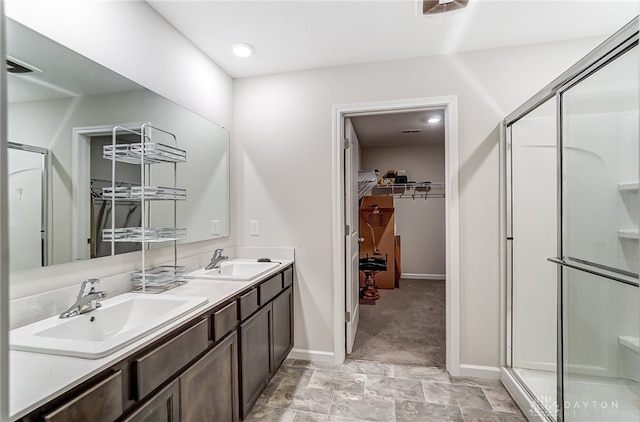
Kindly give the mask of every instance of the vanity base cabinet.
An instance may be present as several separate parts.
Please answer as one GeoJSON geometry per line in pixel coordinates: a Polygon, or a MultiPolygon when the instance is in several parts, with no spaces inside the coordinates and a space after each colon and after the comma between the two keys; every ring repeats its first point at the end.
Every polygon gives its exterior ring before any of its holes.
{"type": "Polygon", "coordinates": [[[241,324],[239,328],[240,342],[241,399],[241,416],[244,420],[267,384],[271,374],[271,347],[270,330],[272,314],[271,304],[269,304],[241,324]]]}
{"type": "Polygon", "coordinates": [[[291,266],[262,283],[240,291],[234,296],[193,318],[137,352],[126,357],[72,389],[22,417],[21,422],[234,422],[247,417],[251,409],[292,348],[293,344],[293,271],[291,266]]]}
{"type": "Polygon", "coordinates": [[[238,422],[238,379],[237,362],[238,356],[237,343],[237,333],[233,333],[217,345],[180,376],[181,422],[223,421],[228,422],[238,422]]]}
{"type": "MultiPolygon", "coordinates": [[[[259,293],[259,303],[262,307],[251,317],[241,322],[239,329],[240,348],[241,418],[246,418],[251,409],[270,380],[286,358],[293,347],[294,336],[293,331],[293,272],[291,266],[281,273],[267,280],[256,289],[259,293]]],[[[243,303],[240,304],[240,315],[242,316],[243,303]]],[[[249,293],[242,297],[248,297],[249,293]]]]}
{"type": "Polygon", "coordinates": [[[180,422],[180,409],[179,384],[176,380],[146,401],[143,405],[122,421],[124,422],[180,422]]]}

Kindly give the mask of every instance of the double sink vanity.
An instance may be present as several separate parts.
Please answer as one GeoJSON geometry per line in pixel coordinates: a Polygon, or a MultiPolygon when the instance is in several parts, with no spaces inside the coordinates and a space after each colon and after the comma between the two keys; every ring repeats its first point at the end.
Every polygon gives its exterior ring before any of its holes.
{"type": "Polygon", "coordinates": [[[237,421],[244,418],[293,347],[293,260],[280,259],[272,262],[259,262],[255,259],[234,259],[221,262],[216,268],[190,272],[188,283],[161,294],[126,293],[102,300],[96,310],[65,318],[54,316],[10,331],[11,403],[12,420],[31,421],[237,421]]]}

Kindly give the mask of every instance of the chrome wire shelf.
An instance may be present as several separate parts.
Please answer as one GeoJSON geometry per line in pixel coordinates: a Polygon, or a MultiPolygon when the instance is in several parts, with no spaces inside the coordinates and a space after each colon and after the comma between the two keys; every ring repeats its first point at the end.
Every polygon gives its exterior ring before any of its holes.
{"type": "Polygon", "coordinates": [[[136,271],[131,274],[131,279],[134,285],[141,285],[144,278],[147,286],[158,286],[173,282],[186,280],[186,267],[182,266],[158,266],[147,269],[144,271],[136,271]]]}
{"type": "Polygon", "coordinates": [[[151,142],[145,142],[143,143],[105,145],[103,148],[103,158],[133,164],[140,164],[144,162],[145,164],[168,163],[182,163],[186,162],[186,151],[174,147],[159,143],[151,142]]]}
{"type": "Polygon", "coordinates": [[[151,228],[131,227],[124,227],[126,228],[106,229],[102,229],[102,237],[103,241],[123,242],[134,242],[155,243],[179,240],[186,238],[186,228],[180,228],[169,227],[165,228],[151,228]]]}
{"type": "Polygon", "coordinates": [[[185,280],[177,280],[168,282],[161,284],[156,284],[150,283],[148,279],[143,287],[142,282],[133,285],[131,292],[148,293],[152,294],[156,294],[161,293],[179,286],[186,284],[189,281],[185,280]]]}
{"type": "Polygon", "coordinates": [[[182,266],[157,266],[141,271],[134,272],[130,275],[133,286],[132,291],[136,292],[155,293],[160,293],[187,283],[186,276],[186,267],[182,266]]]}
{"type": "Polygon", "coordinates": [[[165,187],[137,186],[122,186],[113,188],[112,186],[102,188],[102,197],[112,199],[115,195],[115,199],[125,199],[130,200],[134,199],[141,200],[144,195],[144,200],[186,200],[186,189],[179,188],[165,187]]]}
{"type": "Polygon", "coordinates": [[[149,268],[145,266],[147,246],[142,246],[141,255],[141,270],[131,274],[132,291],[144,293],[159,293],[186,283],[186,273],[185,268],[177,265],[177,241],[186,238],[186,229],[177,227],[177,208],[176,201],[186,199],[186,189],[177,188],[177,163],[186,163],[186,151],[178,148],[177,137],[172,133],[146,123],[141,126],[139,131],[119,126],[114,127],[112,133],[112,144],[103,146],[103,158],[111,160],[111,186],[103,186],[100,197],[110,199],[115,204],[127,201],[140,203],[140,227],[116,227],[115,213],[111,213],[111,228],[102,230],[102,241],[111,242],[112,254],[114,254],[115,242],[135,242],[144,243],[173,242],[174,265],[149,268]],[[149,227],[151,219],[149,211],[154,200],[173,200],[173,227],[149,227]],[[172,163],[174,187],[163,187],[151,186],[151,164],[172,163]],[[116,161],[140,166],[140,183],[117,183],[116,173],[116,161]],[[117,144],[118,136],[123,133],[138,135],[141,142],[117,144]],[[163,140],[172,140],[174,146],[152,141],[152,135],[161,136],[163,140]]]}

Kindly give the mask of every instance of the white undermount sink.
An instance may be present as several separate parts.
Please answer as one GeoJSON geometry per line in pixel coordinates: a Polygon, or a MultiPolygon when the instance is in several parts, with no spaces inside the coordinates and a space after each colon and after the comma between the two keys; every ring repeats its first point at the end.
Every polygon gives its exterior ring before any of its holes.
{"type": "Polygon", "coordinates": [[[235,260],[222,261],[219,268],[215,268],[210,270],[203,269],[192,272],[188,274],[189,277],[221,280],[238,281],[250,281],[266,273],[281,264],[277,262],[259,262],[254,259],[233,259],[235,260]]]}
{"type": "Polygon", "coordinates": [[[101,302],[102,306],[94,311],[63,319],[56,316],[27,325],[10,331],[10,349],[17,350],[95,359],[106,356],[116,351],[159,328],[168,324],[191,311],[207,303],[207,297],[159,295],[151,295],[135,293],[126,293],[101,302]]]}

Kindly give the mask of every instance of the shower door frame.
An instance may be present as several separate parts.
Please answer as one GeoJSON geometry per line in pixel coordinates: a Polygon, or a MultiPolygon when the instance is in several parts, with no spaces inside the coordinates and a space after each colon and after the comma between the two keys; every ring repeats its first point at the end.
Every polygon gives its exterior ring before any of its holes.
{"type": "Polygon", "coordinates": [[[511,130],[513,125],[552,98],[556,97],[557,181],[557,246],[556,257],[550,257],[549,261],[557,264],[557,352],[556,371],[557,375],[556,422],[564,422],[563,405],[564,401],[563,350],[563,270],[565,266],[637,286],[637,282],[621,279],[612,274],[568,264],[563,258],[563,238],[564,234],[562,205],[563,191],[562,181],[563,173],[563,132],[562,121],[563,93],[617,58],[638,45],[640,19],[637,17],[589,53],[548,85],[506,117],[502,123],[504,145],[503,160],[504,165],[503,182],[504,190],[503,194],[504,216],[502,229],[503,235],[501,244],[504,269],[505,315],[504,324],[505,340],[504,369],[511,378],[515,379],[518,388],[522,389],[528,403],[536,406],[537,415],[543,420],[552,421],[551,416],[519,376],[512,368],[513,358],[513,325],[512,321],[513,315],[513,222],[512,143],[511,130]]]}
{"type": "Polygon", "coordinates": [[[41,221],[40,225],[41,243],[41,267],[50,265],[51,261],[51,249],[50,244],[51,238],[49,228],[49,167],[50,154],[49,149],[9,141],[7,144],[8,148],[42,155],[41,156],[41,221]]]}

